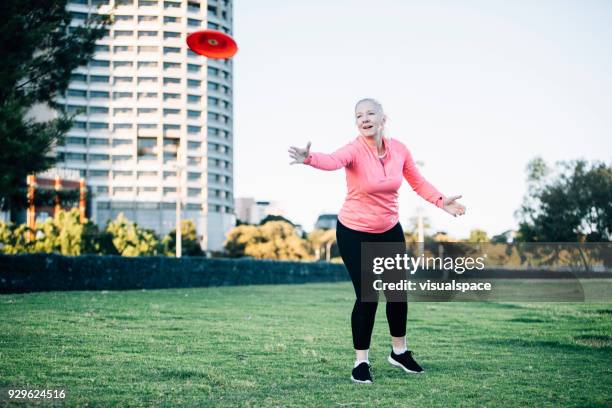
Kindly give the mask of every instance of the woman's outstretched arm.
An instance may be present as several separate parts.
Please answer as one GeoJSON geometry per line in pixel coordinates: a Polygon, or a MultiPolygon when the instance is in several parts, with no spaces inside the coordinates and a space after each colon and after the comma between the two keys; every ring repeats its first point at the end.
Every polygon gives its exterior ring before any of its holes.
{"type": "Polygon", "coordinates": [[[290,155],[293,160],[290,164],[303,163],[322,170],[336,170],[350,165],[354,158],[355,148],[350,143],[330,154],[310,152],[311,143],[309,141],[305,149],[303,149],[291,146],[289,150],[290,155]]]}
{"type": "Polygon", "coordinates": [[[461,196],[456,196],[446,197],[439,191],[421,175],[411,155],[410,151],[406,148],[406,156],[403,169],[403,175],[415,192],[427,201],[433,204],[454,216],[463,215],[467,209],[465,207],[457,201],[461,196]]]}

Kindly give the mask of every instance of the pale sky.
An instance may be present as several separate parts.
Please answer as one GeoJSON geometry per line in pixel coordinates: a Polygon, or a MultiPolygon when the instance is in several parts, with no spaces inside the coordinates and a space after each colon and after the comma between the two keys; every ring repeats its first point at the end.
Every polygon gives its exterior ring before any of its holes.
{"type": "Polygon", "coordinates": [[[612,161],[612,1],[404,1],[332,1],[234,0],[234,35],[239,47],[235,63],[235,196],[279,201],[287,217],[310,231],[320,212],[339,212],[346,192],[344,169],[329,173],[302,165],[289,166],[288,146],[312,144],[312,151],[330,153],[358,136],[353,117],[354,102],[366,96],[380,100],[388,117],[388,134],[406,144],[415,159],[426,163],[420,172],[446,195],[462,194],[467,214],[456,219],[418,197],[406,182],[400,190],[400,220],[405,229],[420,204],[432,223],[432,231],[443,230],[458,238],[466,237],[472,228],[483,228],[490,236],[518,226],[512,213],[519,208],[525,188],[525,166],[532,157],[541,156],[548,162],[581,158],[612,161]]]}

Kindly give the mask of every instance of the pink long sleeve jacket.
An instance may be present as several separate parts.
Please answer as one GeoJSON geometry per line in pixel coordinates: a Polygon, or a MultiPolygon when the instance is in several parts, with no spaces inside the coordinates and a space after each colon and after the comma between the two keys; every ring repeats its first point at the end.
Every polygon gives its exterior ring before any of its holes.
{"type": "Polygon", "coordinates": [[[379,233],[384,232],[395,226],[399,219],[398,191],[402,182],[402,178],[406,179],[416,193],[429,202],[442,209],[445,197],[420,174],[407,147],[399,141],[389,138],[382,139],[386,151],[383,159],[379,158],[376,147],[368,144],[363,136],[359,136],[354,140],[331,154],[317,153],[310,153],[303,163],[324,170],[336,170],[344,167],[346,172],[347,190],[345,201],[338,215],[340,222],[349,228],[359,231],[371,233],[379,233]]]}

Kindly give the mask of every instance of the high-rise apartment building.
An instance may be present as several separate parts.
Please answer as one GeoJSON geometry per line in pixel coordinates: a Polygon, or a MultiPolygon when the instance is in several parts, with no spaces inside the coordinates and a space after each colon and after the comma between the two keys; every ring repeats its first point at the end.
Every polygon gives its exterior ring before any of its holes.
{"type": "Polygon", "coordinates": [[[88,65],[75,71],[65,96],[58,101],[71,113],[76,113],[75,124],[68,134],[65,145],[56,149],[63,162],[57,166],[77,170],[85,177],[93,195],[93,219],[100,226],[121,212],[142,226],[156,230],[160,234],[165,234],[175,227],[175,209],[178,194],[182,203],[182,218],[194,221],[206,249],[220,249],[225,238],[223,234],[235,224],[233,197],[233,60],[214,60],[195,54],[187,48],[185,40],[189,33],[208,28],[232,34],[232,2],[228,0],[205,1],[151,0],[69,0],[68,8],[72,15],[72,25],[79,25],[92,13],[111,13],[115,18],[106,36],[97,43],[95,55],[88,65]]]}

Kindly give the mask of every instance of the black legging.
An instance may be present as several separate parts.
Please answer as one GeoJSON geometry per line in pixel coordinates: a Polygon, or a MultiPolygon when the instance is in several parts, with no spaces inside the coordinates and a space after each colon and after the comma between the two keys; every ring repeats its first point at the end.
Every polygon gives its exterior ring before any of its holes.
{"type": "MultiPolygon", "coordinates": [[[[405,239],[402,228],[399,222],[391,229],[382,233],[368,233],[354,230],[346,227],[338,220],[336,231],[337,244],[342,258],[351,278],[355,290],[356,298],[351,317],[351,324],[354,348],[358,350],[369,349],[378,302],[362,301],[362,270],[361,243],[366,242],[394,242],[403,243],[405,249],[405,239]]],[[[407,302],[387,301],[386,306],[386,313],[391,336],[396,337],[406,336],[407,302]]],[[[370,268],[369,272],[365,270],[365,276],[372,276],[372,282],[374,277],[370,268]]],[[[364,283],[370,287],[371,281],[364,283]]],[[[363,265],[365,269],[370,265],[363,265]]],[[[388,301],[389,296],[385,293],[388,301]]]]}

